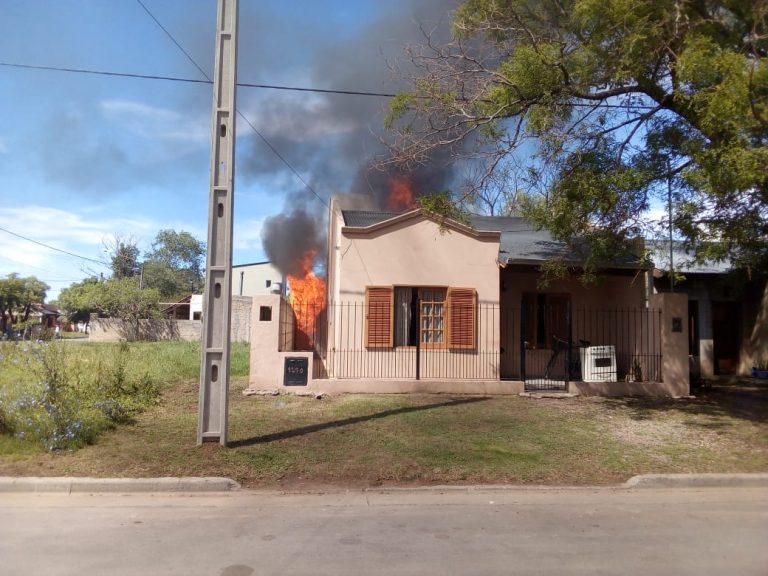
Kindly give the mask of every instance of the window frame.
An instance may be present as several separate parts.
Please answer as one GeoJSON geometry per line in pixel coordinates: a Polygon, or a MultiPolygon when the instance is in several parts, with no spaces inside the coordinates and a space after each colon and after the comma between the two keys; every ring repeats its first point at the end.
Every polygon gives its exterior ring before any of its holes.
{"type": "Polygon", "coordinates": [[[418,286],[419,300],[419,308],[418,331],[419,343],[420,347],[427,349],[443,349],[448,348],[449,341],[449,337],[448,296],[449,288],[442,286],[418,286]],[[424,310],[425,303],[432,306],[438,305],[442,306],[442,314],[438,315],[434,314],[425,315],[424,310]],[[439,331],[443,334],[441,342],[433,341],[429,342],[424,339],[424,334],[427,331],[433,334],[439,331]],[[427,291],[435,292],[442,291],[443,300],[437,300],[433,299],[426,301],[423,295],[427,291]],[[441,327],[437,328],[433,327],[425,328],[424,321],[427,317],[433,320],[439,318],[441,322],[441,327]]]}
{"type": "MultiPolygon", "coordinates": [[[[463,288],[440,285],[429,285],[417,286],[404,284],[388,286],[369,286],[365,287],[366,323],[364,335],[366,348],[380,348],[402,349],[415,348],[417,344],[397,344],[398,336],[395,332],[399,325],[398,314],[399,314],[397,292],[404,289],[417,290],[419,302],[416,330],[419,348],[430,349],[477,350],[477,324],[478,320],[477,303],[477,292],[475,288],[463,288]],[[380,295],[382,290],[389,290],[390,309],[388,318],[389,328],[389,339],[385,344],[381,333],[376,333],[376,338],[371,338],[372,330],[381,329],[380,323],[372,329],[370,324],[371,312],[371,292],[375,291],[380,295]],[[431,314],[432,327],[425,328],[424,295],[430,292],[442,292],[442,300],[435,300],[432,293],[432,299],[425,301],[433,306],[438,305],[442,306],[442,313],[438,315],[431,314]],[[454,308],[462,307],[464,311],[460,316],[468,318],[468,325],[454,331],[455,314],[454,308]],[[425,330],[442,333],[442,342],[425,341],[425,330]],[[435,319],[441,319],[440,327],[435,327],[435,319]]],[[[406,326],[413,322],[413,316],[408,317],[406,326]]],[[[376,300],[379,306],[382,300],[376,300]]]]}

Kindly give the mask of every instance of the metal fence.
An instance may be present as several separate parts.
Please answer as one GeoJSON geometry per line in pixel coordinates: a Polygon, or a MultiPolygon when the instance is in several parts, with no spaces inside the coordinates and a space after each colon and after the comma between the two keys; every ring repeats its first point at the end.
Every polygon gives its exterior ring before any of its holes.
{"type": "MultiPolygon", "coordinates": [[[[392,335],[390,345],[366,347],[367,311],[364,302],[344,302],[321,306],[306,306],[295,308],[281,320],[279,350],[314,351],[313,378],[368,379],[492,380],[505,379],[525,381],[527,389],[564,389],[569,381],[660,380],[661,366],[660,311],[651,309],[571,309],[570,305],[538,307],[523,306],[515,308],[479,303],[472,318],[474,341],[471,348],[451,348],[449,341],[427,344],[414,337],[392,335]]],[[[403,323],[393,317],[388,320],[394,333],[403,323]]]]}
{"type": "Polygon", "coordinates": [[[660,310],[641,308],[598,309],[571,309],[569,305],[538,310],[522,307],[520,311],[519,332],[519,376],[529,390],[566,389],[569,381],[601,382],[632,381],[661,381],[661,314],[660,310]]]}

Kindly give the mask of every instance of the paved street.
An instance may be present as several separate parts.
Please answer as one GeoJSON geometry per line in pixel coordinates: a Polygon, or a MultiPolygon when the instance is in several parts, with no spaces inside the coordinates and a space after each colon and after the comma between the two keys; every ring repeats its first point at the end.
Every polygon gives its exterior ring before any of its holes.
{"type": "Polygon", "coordinates": [[[643,489],[528,489],[473,491],[434,491],[358,492],[318,495],[287,495],[241,492],[219,495],[94,495],[0,494],[0,575],[193,575],[254,576],[299,574],[314,575],[548,574],[695,575],[766,575],[768,571],[768,490],[755,488],[643,489]]]}

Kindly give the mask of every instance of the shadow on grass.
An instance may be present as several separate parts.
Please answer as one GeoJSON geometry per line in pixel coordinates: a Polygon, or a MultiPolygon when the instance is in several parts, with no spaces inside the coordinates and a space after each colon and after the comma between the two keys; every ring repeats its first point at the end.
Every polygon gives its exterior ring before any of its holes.
{"type": "Polygon", "coordinates": [[[367,415],[353,417],[305,426],[298,428],[240,440],[235,440],[228,443],[229,447],[236,448],[268,443],[276,441],[305,435],[328,429],[341,427],[402,414],[479,402],[489,400],[489,397],[473,397],[452,400],[438,403],[392,409],[367,415]]]}
{"type": "Polygon", "coordinates": [[[675,412],[693,417],[709,417],[709,421],[692,420],[686,423],[690,426],[709,429],[726,428],[730,425],[726,422],[711,421],[718,418],[730,418],[764,424],[768,423],[768,382],[743,378],[727,380],[722,379],[709,382],[705,385],[694,389],[693,393],[695,397],[678,399],[640,398],[611,399],[604,404],[608,409],[629,409],[634,420],[651,420],[657,412],[675,412]]]}

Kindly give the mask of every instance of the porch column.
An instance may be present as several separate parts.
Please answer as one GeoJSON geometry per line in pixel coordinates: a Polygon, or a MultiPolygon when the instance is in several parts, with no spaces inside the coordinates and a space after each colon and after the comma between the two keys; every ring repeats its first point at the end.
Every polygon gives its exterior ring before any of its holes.
{"type": "Polygon", "coordinates": [[[663,293],[654,295],[651,300],[651,305],[661,311],[662,384],[667,393],[673,396],[682,396],[690,394],[690,383],[688,345],[688,298],[686,294],[676,293],[663,293]]]}
{"type": "Polygon", "coordinates": [[[707,378],[712,378],[715,374],[713,329],[712,320],[712,305],[710,295],[707,293],[698,299],[699,345],[699,352],[701,376],[707,378]]]}

